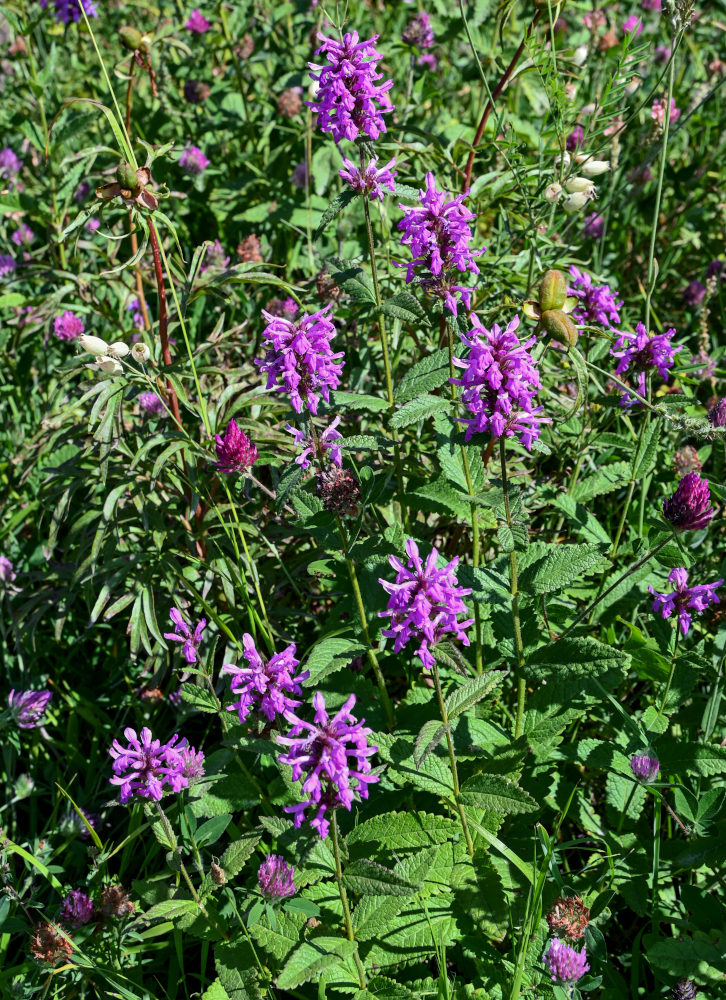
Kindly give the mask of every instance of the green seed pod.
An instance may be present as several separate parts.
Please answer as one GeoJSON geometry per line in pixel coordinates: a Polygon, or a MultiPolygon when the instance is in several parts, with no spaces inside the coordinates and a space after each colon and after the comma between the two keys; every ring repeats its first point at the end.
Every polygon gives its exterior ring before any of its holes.
{"type": "Polygon", "coordinates": [[[119,37],[124,47],[132,51],[139,50],[142,48],[143,40],[141,33],[136,29],[130,26],[123,26],[118,29],[119,37]]]}
{"type": "Polygon", "coordinates": [[[131,165],[126,162],[119,163],[116,173],[117,181],[124,189],[135,190],[139,184],[136,171],[131,165]]]}
{"type": "Polygon", "coordinates": [[[558,270],[551,269],[547,271],[543,277],[539,287],[538,298],[539,306],[542,313],[551,310],[562,310],[567,296],[567,281],[564,274],[558,270]]]}
{"type": "Polygon", "coordinates": [[[568,348],[574,347],[578,339],[579,331],[571,319],[559,309],[544,311],[541,316],[539,326],[552,338],[565,344],[568,348]]]}

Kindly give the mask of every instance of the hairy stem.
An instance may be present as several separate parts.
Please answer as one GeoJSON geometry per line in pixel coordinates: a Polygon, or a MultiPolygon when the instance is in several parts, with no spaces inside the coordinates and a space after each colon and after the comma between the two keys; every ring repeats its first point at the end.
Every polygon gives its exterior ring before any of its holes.
{"type": "Polygon", "coordinates": [[[359,954],[352,924],[352,920],[346,891],[342,881],[342,870],[337,819],[337,811],[332,809],[332,839],[336,869],[336,879],[343,909],[346,932],[348,940],[355,943],[354,958],[358,974],[360,988],[365,990],[367,983],[365,972],[359,954]]]}
{"type": "MultiPolygon", "coordinates": [[[[526,693],[526,683],[522,671],[524,663],[524,652],[521,631],[518,590],[518,579],[516,550],[513,546],[510,552],[510,580],[511,610],[515,643],[516,657],[515,677],[517,688],[517,702],[514,732],[515,740],[521,735],[526,693]]],[[[513,524],[510,501],[506,462],[506,450],[505,439],[503,435],[500,439],[500,461],[506,521],[511,533],[513,524]]]]}
{"type": "Polygon", "coordinates": [[[472,859],[474,855],[474,847],[468,825],[464,808],[459,800],[460,792],[460,786],[458,776],[458,771],[450,725],[441,687],[437,664],[434,660],[433,673],[440,713],[446,732],[447,744],[452,775],[454,797],[466,843],[468,852],[472,859]]]}
{"type": "Polygon", "coordinates": [[[669,674],[664,692],[661,701],[658,714],[659,718],[663,713],[671,687],[675,671],[677,654],[679,642],[680,634],[678,625],[676,625],[674,644],[669,674]]]}

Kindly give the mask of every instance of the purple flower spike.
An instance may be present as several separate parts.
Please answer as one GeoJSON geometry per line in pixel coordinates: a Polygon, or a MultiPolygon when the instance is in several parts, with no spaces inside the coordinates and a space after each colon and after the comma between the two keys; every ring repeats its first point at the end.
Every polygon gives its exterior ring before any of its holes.
{"type": "Polygon", "coordinates": [[[719,400],[708,412],[708,419],[712,426],[717,427],[722,427],[726,426],[726,397],[719,400]]]}
{"type": "Polygon", "coordinates": [[[84,332],[85,327],[82,319],[69,310],[54,318],[54,331],[56,336],[61,340],[67,341],[74,339],[84,332]]]}
{"type": "Polygon", "coordinates": [[[197,662],[197,650],[202,638],[202,633],[206,625],[206,619],[202,618],[193,631],[183,617],[178,608],[171,608],[169,616],[178,629],[178,633],[164,633],[164,638],[171,641],[183,643],[183,655],[189,664],[197,662]]]}
{"type": "Polygon", "coordinates": [[[210,164],[210,160],[206,157],[199,147],[190,144],[181,154],[179,160],[180,167],[190,176],[200,176],[210,164]]]}
{"type": "Polygon", "coordinates": [[[22,729],[29,729],[36,728],[41,722],[48,705],[52,698],[52,692],[46,690],[40,691],[29,690],[16,692],[13,688],[8,697],[8,706],[12,716],[18,727],[22,729]]]}
{"type": "Polygon", "coordinates": [[[558,938],[554,938],[551,942],[545,957],[547,969],[553,982],[562,983],[573,983],[580,979],[589,968],[586,958],[586,948],[579,952],[558,938]]]}
{"type": "Polygon", "coordinates": [[[298,414],[306,407],[311,413],[316,414],[320,397],[329,402],[329,392],[339,385],[343,363],[337,360],[343,357],[343,352],[333,353],[331,349],[331,341],[337,331],[329,316],[332,307],[331,303],[322,310],[293,321],[262,311],[268,324],[265,330],[266,344],[271,345],[264,359],[254,361],[268,375],[267,388],[275,387],[279,391],[286,391],[290,394],[292,407],[298,414]]]}
{"type": "Polygon", "coordinates": [[[390,627],[382,630],[382,635],[395,639],[394,652],[399,653],[411,639],[421,640],[417,653],[425,669],[430,669],[435,663],[431,648],[450,632],[465,645],[469,646],[469,639],[464,630],[473,623],[473,618],[459,622],[457,616],[468,611],[462,598],[471,593],[470,589],[459,587],[455,574],[458,561],[457,556],[441,570],[437,569],[438,550],[434,547],[423,565],[416,542],[410,539],[406,542],[407,562],[406,566],[395,556],[389,556],[390,565],[397,571],[395,582],[378,579],[384,589],[390,596],[386,611],[379,613],[379,617],[391,617],[390,627]]]}
{"type": "MultiPolygon", "coordinates": [[[[82,7],[85,12],[87,17],[98,17],[96,6],[93,0],[53,0],[54,11],[54,15],[58,23],[62,23],[66,25],[72,22],[76,23],[82,20],[82,7]]],[[[48,5],[48,0],[41,0],[41,8],[46,9],[48,5]]]]}
{"type": "Polygon", "coordinates": [[[362,171],[354,165],[352,161],[344,157],[343,161],[344,167],[339,170],[339,176],[359,194],[367,194],[370,198],[383,200],[384,196],[383,187],[387,187],[391,192],[395,193],[394,171],[390,168],[395,167],[395,157],[381,168],[377,168],[378,157],[373,157],[362,171]]]}
{"type": "Polygon", "coordinates": [[[184,25],[185,29],[196,34],[205,34],[211,27],[211,23],[203,16],[198,8],[195,8],[190,16],[184,25]]]}
{"type": "Polygon", "coordinates": [[[90,897],[81,889],[74,889],[64,899],[60,912],[60,921],[75,929],[87,924],[92,920],[94,912],[94,904],[90,897]]]}
{"type": "Polygon", "coordinates": [[[227,710],[238,711],[240,721],[244,722],[254,707],[272,723],[278,715],[285,715],[302,703],[289,696],[302,694],[301,683],[309,677],[309,670],[294,674],[300,662],[295,658],[296,646],[292,643],[282,652],[274,654],[269,660],[265,660],[256,649],[252,636],[246,632],[243,636],[243,655],[249,664],[245,668],[225,663],[222,670],[232,676],[231,689],[234,694],[239,695],[239,701],[229,706],[227,710]]]}
{"type": "MultiPolygon", "coordinates": [[[[675,334],[675,329],[670,328],[663,334],[650,334],[642,323],[638,323],[634,333],[626,332],[619,333],[610,352],[618,361],[615,374],[621,375],[626,373],[632,368],[637,377],[636,390],[641,396],[645,396],[647,392],[646,374],[655,370],[664,381],[668,381],[669,371],[680,348],[672,346],[671,339],[675,334]]],[[[628,392],[624,392],[621,397],[621,405],[628,407],[636,402],[628,392]]]]}
{"type": "Polygon", "coordinates": [[[700,281],[693,279],[685,288],[683,294],[683,299],[686,304],[693,307],[700,305],[706,295],[707,289],[700,281]]]}
{"type": "Polygon", "coordinates": [[[376,752],[377,746],[368,746],[367,739],[372,731],[363,725],[364,719],[357,721],[351,711],[355,704],[356,697],[352,694],[332,718],[328,715],[323,694],[317,691],[313,697],[314,723],[307,723],[288,711],[285,717],[292,727],[287,737],[277,736],[277,742],[289,748],[287,753],[278,755],[279,762],[292,766],[292,781],[302,780],[302,793],[309,798],[295,806],[285,807],[285,811],[294,815],[295,828],[302,826],[305,809],[316,806],[317,812],[310,824],[324,839],[329,832],[328,810],[342,807],[350,811],[356,791],[361,799],[368,798],[368,784],[378,782],[379,778],[371,773],[370,757],[376,752]]]}
{"type": "Polygon", "coordinates": [[[593,284],[591,276],[572,265],[569,270],[572,283],[567,289],[568,295],[577,297],[580,301],[573,311],[573,320],[579,325],[585,324],[590,325],[599,324],[609,329],[620,323],[619,310],[623,303],[610,289],[609,285],[598,286],[593,284]]]}
{"type": "Polygon", "coordinates": [[[673,584],[675,589],[673,593],[667,594],[658,592],[650,585],[648,589],[654,596],[653,611],[660,611],[664,619],[670,618],[675,611],[681,632],[684,636],[688,633],[692,617],[688,609],[698,612],[702,612],[712,603],[721,603],[715,592],[717,588],[723,584],[723,578],[711,584],[688,586],[688,571],[683,567],[672,569],[668,577],[669,582],[673,584]]]}
{"type": "Polygon", "coordinates": [[[710,492],[707,480],[702,479],[698,473],[694,472],[686,475],[682,478],[672,497],[663,502],[663,515],[672,525],[680,531],[702,529],[707,527],[716,512],[710,505],[710,492]]]}
{"type": "Polygon", "coordinates": [[[162,744],[158,739],[154,739],[150,730],[145,726],[138,737],[135,730],[129,727],[124,730],[124,736],[129,745],[125,748],[115,739],[109,751],[113,761],[112,769],[115,775],[109,780],[111,784],[120,786],[120,801],[124,805],[134,797],[159,801],[168,792],[179,792],[190,783],[184,772],[185,762],[181,752],[188,747],[186,739],[177,744],[179,738],[176,733],[167,744],[162,744]]]}
{"type": "MultiPolygon", "coordinates": [[[[342,434],[336,429],[342,417],[337,416],[325,430],[318,434],[317,440],[321,455],[321,461],[325,462],[327,458],[339,468],[342,464],[342,453],[340,445],[334,443],[342,438],[342,434]]],[[[308,456],[316,457],[316,450],[315,441],[303,431],[288,424],[285,429],[294,436],[294,442],[296,446],[304,446],[302,451],[294,460],[304,469],[309,468],[311,463],[308,456]]]]}
{"type": "Polygon", "coordinates": [[[630,761],[630,766],[634,776],[640,781],[647,783],[653,782],[657,777],[659,772],[660,766],[659,762],[656,758],[645,755],[633,755],[630,761]]]}
{"type": "Polygon", "coordinates": [[[425,49],[430,48],[434,45],[435,37],[432,29],[430,23],[429,15],[425,12],[421,11],[410,21],[402,33],[401,38],[404,44],[414,46],[419,49],[425,49]]]}
{"type": "Polygon", "coordinates": [[[322,43],[316,54],[323,52],[328,60],[326,64],[309,63],[311,79],[318,83],[317,102],[305,102],[318,116],[318,122],[323,133],[330,132],[336,144],[343,139],[356,140],[362,133],[375,141],[386,129],[383,115],[394,110],[387,92],[394,86],[392,79],[377,85],[383,74],[377,72],[377,65],[380,55],[374,45],[377,35],[366,41],[359,42],[358,32],[345,34],[341,42],[319,33],[317,37],[322,43]]]}
{"type": "Polygon", "coordinates": [[[242,472],[252,467],[258,456],[257,448],[239,427],[235,420],[231,419],[228,423],[224,435],[215,435],[217,459],[216,468],[221,472],[229,474],[237,472],[242,472]]]}
{"type": "Polygon", "coordinates": [[[258,884],[262,895],[271,900],[277,900],[293,896],[296,891],[294,883],[294,868],[286,863],[282,857],[268,853],[258,871],[258,884]]]}
{"type": "Polygon", "coordinates": [[[15,272],[17,265],[13,257],[5,254],[0,254],[0,278],[5,277],[15,272]]]}
{"type": "Polygon", "coordinates": [[[0,177],[7,180],[12,178],[22,169],[22,162],[12,149],[11,147],[5,147],[0,152],[0,177]]]}
{"type": "Polygon", "coordinates": [[[16,579],[16,574],[12,563],[8,558],[3,555],[0,555],[0,587],[6,587],[16,579]]]}

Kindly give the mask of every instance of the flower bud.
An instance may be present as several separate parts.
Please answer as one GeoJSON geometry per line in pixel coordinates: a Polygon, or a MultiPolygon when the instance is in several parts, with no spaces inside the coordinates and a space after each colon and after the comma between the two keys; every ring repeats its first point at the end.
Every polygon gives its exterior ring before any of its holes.
{"type": "Polygon", "coordinates": [[[134,360],[138,363],[144,363],[148,361],[151,355],[150,350],[146,344],[140,343],[135,343],[131,349],[131,353],[134,360]]]}
{"type": "Polygon", "coordinates": [[[589,50],[587,44],[582,44],[575,49],[572,59],[573,63],[578,66],[583,66],[587,58],[589,50]]]}
{"type": "Polygon", "coordinates": [[[588,178],[591,178],[607,172],[610,170],[610,163],[607,161],[589,159],[581,164],[580,169],[581,174],[588,178]]]}
{"type": "Polygon", "coordinates": [[[555,158],[554,162],[557,167],[561,164],[566,168],[570,166],[571,158],[569,152],[566,151],[561,154],[558,154],[555,158]]]}
{"type": "Polygon", "coordinates": [[[142,45],[142,35],[138,30],[130,26],[123,26],[118,29],[119,37],[123,46],[132,51],[141,49],[142,45]]]}
{"type": "Polygon", "coordinates": [[[127,344],[121,341],[117,341],[108,346],[107,355],[116,358],[120,358],[124,357],[130,353],[130,349],[127,344]]]}
{"type": "Polygon", "coordinates": [[[589,199],[587,194],[583,192],[575,192],[567,194],[563,197],[560,203],[561,207],[567,212],[574,212],[583,208],[589,199]]]}
{"type": "Polygon", "coordinates": [[[568,192],[583,193],[588,198],[592,198],[596,196],[597,192],[595,187],[590,179],[583,177],[571,177],[565,182],[565,186],[568,192]]]}
{"type": "Polygon", "coordinates": [[[77,338],[77,342],[81,349],[91,354],[99,356],[107,354],[109,348],[107,343],[99,337],[83,334],[77,338]]]}
{"type": "Polygon", "coordinates": [[[125,189],[134,190],[138,185],[137,171],[127,162],[121,162],[117,168],[116,175],[118,183],[125,189]]]}
{"type": "Polygon", "coordinates": [[[553,182],[544,190],[544,198],[548,203],[552,204],[558,201],[562,194],[562,186],[557,182],[553,182]]]}
{"type": "Polygon", "coordinates": [[[538,299],[539,306],[542,313],[552,310],[560,310],[564,306],[567,296],[567,281],[564,274],[560,270],[550,269],[544,275],[539,286],[538,299]]]}
{"type": "Polygon", "coordinates": [[[216,863],[213,862],[210,866],[210,874],[212,881],[215,885],[223,886],[227,883],[226,874],[223,868],[216,863]]]}
{"type": "Polygon", "coordinates": [[[106,374],[118,374],[123,371],[123,367],[117,359],[109,356],[101,356],[96,359],[95,365],[89,365],[88,367],[99,369],[106,374]]]}
{"type": "Polygon", "coordinates": [[[553,339],[565,344],[569,347],[574,347],[578,339],[579,331],[569,316],[559,309],[544,311],[540,319],[539,327],[545,331],[553,339]]]}

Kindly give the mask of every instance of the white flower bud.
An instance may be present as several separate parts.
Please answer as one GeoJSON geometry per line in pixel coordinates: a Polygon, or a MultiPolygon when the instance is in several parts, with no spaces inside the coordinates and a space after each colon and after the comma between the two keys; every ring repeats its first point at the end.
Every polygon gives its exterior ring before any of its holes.
{"type": "Polygon", "coordinates": [[[572,60],[576,66],[583,66],[588,56],[588,45],[583,44],[574,49],[572,60]]]}
{"type": "Polygon", "coordinates": [[[563,164],[565,168],[569,167],[571,160],[570,153],[566,151],[555,158],[554,162],[556,166],[563,164]]]}
{"type": "Polygon", "coordinates": [[[130,349],[126,343],[119,341],[109,344],[107,354],[115,358],[120,358],[124,357],[130,353],[130,349]]]}
{"type": "Polygon", "coordinates": [[[584,118],[588,117],[596,112],[597,108],[597,103],[590,103],[580,108],[580,117],[584,118]]]}
{"type": "Polygon", "coordinates": [[[589,200],[587,195],[583,192],[573,192],[564,196],[560,202],[561,207],[567,212],[574,212],[583,208],[589,200]]]}
{"type": "Polygon", "coordinates": [[[140,342],[133,345],[131,352],[133,359],[138,363],[144,363],[148,361],[151,355],[150,350],[146,344],[140,342]]]}
{"type": "Polygon", "coordinates": [[[106,374],[112,375],[119,374],[123,371],[123,367],[118,359],[108,356],[101,356],[96,359],[95,365],[89,365],[88,367],[100,370],[106,374]]]}
{"type": "Polygon", "coordinates": [[[562,194],[562,186],[557,182],[553,182],[544,191],[544,199],[551,204],[558,201],[562,194]]]}
{"type": "Polygon", "coordinates": [[[629,96],[636,92],[640,86],[641,82],[640,77],[634,76],[626,85],[624,89],[625,93],[629,96]]]}
{"type": "Polygon", "coordinates": [[[610,163],[607,161],[594,160],[590,159],[581,165],[580,170],[583,175],[590,178],[600,175],[609,171],[610,169],[610,163]]]}
{"type": "Polygon", "coordinates": [[[106,355],[108,351],[108,346],[106,342],[100,338],[90,335],[82,334],[77,338],[77,342],[81,349],[91,354],[98,355],[106,355]]]}
{"type": "Polygon", "coordinates": [[[569,177],[564,184],[568,192],[583,192],[588,198],[592,198],[596,196],[596,189],[592,181],[585,177],[569,177]]]}

